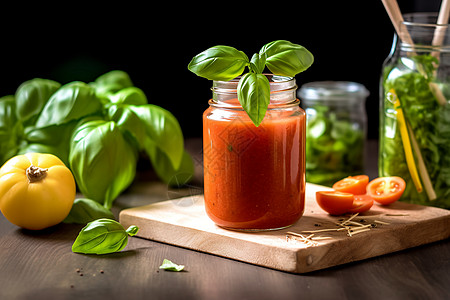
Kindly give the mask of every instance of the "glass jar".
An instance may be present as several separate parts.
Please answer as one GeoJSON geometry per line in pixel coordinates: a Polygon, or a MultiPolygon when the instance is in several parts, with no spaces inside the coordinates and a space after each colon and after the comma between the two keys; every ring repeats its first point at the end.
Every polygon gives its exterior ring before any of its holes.
{"type": "Polygon", "coordinates": [[[296,80],[292,78],[265,74],[269,79],[271,91],[269,107],[261,124],[257,128],[252,122],[237,100],[237,87],[239,78],[229,81],[213,81],[213,96],[209,103],[210,107],[203,114],[204,194],[206,213],[219,226],[233,230],[255,231],[281,229],[292,225],[302,216],[304,209],[305,185],[305,154],[304,150],[305,132],[305,113],[299,106],[299,101],[296,97],[296,80]]]}
{"type": "Polygon", "coordinates": [[[391,51],[384,63],[380,83],[380,127],[379,176],[399,176],[406,180],[406,188],[401,200],[413,203],[450,208],[450,107],[449,103],[450,95],[450,33],[448,24],[436,25],[437,15],[426,13],[405,14],[401,33],[402,41],[395,35],[391,51]],[[409,34],[413,44],[408,39],[409,34]]]}
{"type": "Polygon", "coordinates": [[[364,168],[364,159],[365,143],[367,132],[367,120],[365,106],[365,101],[369,93],[363,85],[354,82],[336,81],[320,81],[304,84],[299,91],[298,95],[307,114],[306,139],[306,181],[318,184],[329,186],[341,179],[350,176],[363,174],[364,168]]]}

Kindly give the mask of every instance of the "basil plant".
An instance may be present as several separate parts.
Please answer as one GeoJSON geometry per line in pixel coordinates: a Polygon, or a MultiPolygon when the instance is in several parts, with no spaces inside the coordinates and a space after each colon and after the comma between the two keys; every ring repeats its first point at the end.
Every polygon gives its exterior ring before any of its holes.
{"type": "Polygon", "coordinates": [[[20,85],[15,94],[0,98],[0,159],[1,164],[14,155],[30,152],[50,153],[59,157],[71,170],[74,176],[79,190],[84,196],[101,204],[107,208],[111,208],[113,201],[134,181],[138,159],[143,156],[147,156],[160,179],[168,184],[184,184],[192,176],[194,169],[192,159],[185,150],[182,131],[176,118],[168,111],[156,105],[149,104],[145,93],[133,84],[127,72],[116,70],[102,75],[93,82],[87,83],[76,81],[63,85],[51,80],[38,78],[27,81],[20,85]]]}

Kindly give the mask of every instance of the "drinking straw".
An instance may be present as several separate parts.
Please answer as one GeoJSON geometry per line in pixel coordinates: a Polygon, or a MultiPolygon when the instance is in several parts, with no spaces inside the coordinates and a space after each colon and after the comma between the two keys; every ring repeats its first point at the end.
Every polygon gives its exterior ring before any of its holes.
{"type": "MultiPolygon", "coordinates": [[[[446,26],[439,26],[439,25],[443,25],[448,23],[449,16],[450,12],[450,1],[448,0],[443,0],[440,9],[437,21],[437,26],[434,33],[432,44],[434,46],[441,46],[443,42],[445,36],[445,32],[446,26]]],[[[439,56],[439,52],[433,52],[433,56],[437,57],[439,56]]]]}
{"type": "Polygon", "coordinates": [[[411,37],[406,29],[404,24],[404,20],[402,15],[398,4],[396,0],[382,0],[382,2],[385,8],[397,34],[400,37],[401,41],[414,47],[414,44],[411,37]]]}

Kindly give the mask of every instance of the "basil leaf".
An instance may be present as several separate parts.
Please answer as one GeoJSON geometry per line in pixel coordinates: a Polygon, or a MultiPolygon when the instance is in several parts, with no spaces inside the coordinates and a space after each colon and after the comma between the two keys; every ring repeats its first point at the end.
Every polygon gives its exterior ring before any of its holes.
{"type": "Polygon", "coordinates": [[[169,271],[173,271],[178,272],[183,270],[185,266],[184,265],[180,265],[176,264],[171,261],[167,259],[164,259],[162,264],[159,268],[159,269],[163,269],[169,271]]]}
{"type": "Polygon", "coordinates": [[[23,128],[21,122],[17,118],[15,110],[16,108],[16,103],[15,98],[12,94],[8,96],[0,97],[0,166],[10,158],[16,154],[18,150],[22,133],[23,128]]]}
{"type": "Polygon", "coordinates": [[[188,65],[188,69],[197,75],[211,80],[228,81],[242,74],[245,68],[249,63],[247,55],[243,52],[228,46],[214,46],[202,52],[194,57],[188,65]]]}
{"type": "Polygon", "coordinates": [[[70,144],[70,140],[72,132],[78,122],[76,121],[72,121],[61,125],[51,125],[43,128],[31,127],[26,128],[25,133],[25,138],[28,144],[24,143],[22,145],[21,152],[24,153],[35,152],[40,148],[42,150],[36,152],[49,153],[55,155],[61,159],[68,166],[68,159],[70,144]]]}
{"type": "Polygon", "coordinates": [[[17,116],[23,121],[26,127],[34,124],[38,116],[53,93],[55,93],[61,86],[58,82],[46,79],[36,78],[25,82],[20,85],[15,94],[17,104],[16,109],[17,116]]]}
{"type": "Polygon", "coordinates": [[[175,170],[167,155],[162,151],[155,144],[150,142],[146,146],[146,151],[151,161],[153,169],[160,179],[164,182],[170,186],[180,187],[189,182],[193,178],[194,172],[194,164],[192,159],[189,153],[184,150],[181,162],[178,168],[175,170]]]}
{"type": "Polygon", "coordinates": [[[72,251],[76,253],[91,254],[106,254],[120,251],[124,249],[128,242],[128,235],[134,235],[138,230],[137,226],[132,226],[126,231],[121,224],[114,220],[104,218],[93,221],[87,224],[80,232],[72,246],[72,251]]]}
{"type": "Polygon", "coordinates": [[[297,74],[303,72],[311,66],[314,60],[313,55],[304,47],[285,40],[277,40],[263,46],[260,51],[260,55],[265,54],[266,56],[266,65],[273,74],[278,75],[293,77],[297,74]]]}
{"type": "Polygon", "coordinates": [[[132,87],[133,84],[129,76],[126,72],[119,70],[115,70],[104,74],[98,77],[94,82],[90,83],[91,86],[95,88],[97,96],[98,95],[106,96],[112,93],[115,93],[125,88],[132,87]]]}
{"type": "Polygon", "coordinates": [[[150,104],[146,105],[134,106],[130,106],[129,109],[133,111],[141,120],[145,129],[146,137],[149,141],[144,141],[146,146],[147,144],[152,143],[158,147],[168,158],[172,165],[172,168],[178,169],[182,160],[184,148],[184,140],[181,128],[176,118],[168,111],[158,106],[150,104]]]}
{"type": "Polygon", "coordinates": [[[252,73],[248,73],[243,75],[238,84],[237,90],[238,98],[239,102],[250,118],[255,125],[255,126],[259,126],[263,119],[266,113],[270,100],[270,84],[266,76],[259,74],[252,73]]]}
{"type": "Polygon", "coordinates": [[[107,111],[107,115],[109,119],[115,122],[125,137],[134,145],[136,149],[140,150],[144,150],[144,142],[147,137],[146,134],[146,125],[136,113],[131,109],[132,105],[111,105],[107,111]]]}
{"type": "Polygon", "coordinates": [[[114,219],[114,216],[111,211],[103,206],[97,202],[90,199],[83,198],[75,199],[71,210],[69,214],[63,222],[65,223],[86,224],[95,220],[103,218],[114,219]]]}
{"type": "Polygon", "coordinates": [[[147,98],[145,94],[140,88],[134,87],[127,87],[113,94],[108,95],[108,97],[107,97],[112,103],[117,104],[140,105],[144,105],[148,103],[147,98]]]}
{"type": "Polygon", "coordinates": [[[101,113],[102,105],[98,97],[96,97],[95,90],[88,85],[82,82],[73,82],[63,86],[52,95],[44,107],[36,123],[36,127],[46,127],[52,125],[60,125],[74,120],[78,120],[86,116],[101,113]]]}
{"type": "Polygon", "coordinates": [[[116,123],[112,121],[98,120],[89,120],[83,122],[74,130],[71,141],[69,157],[70,167],[75,178],[79,189],[85,197],[96,201],[102,204],[107,208],[111,208],[113,202],[121,192],[123,192],[132,182],[136,173],[136,167],[138,154],[136,149],[126,141],[116,123]]]}
{"type": "Polygon", "coordinates": [[[265,53],[261,54],[259,53],[255,53],[252,57],[251,61],[250,62],[250,66],[251,70],[255,73],[263,73],[265,66],[266,59],[266,55],[265,53]]]}

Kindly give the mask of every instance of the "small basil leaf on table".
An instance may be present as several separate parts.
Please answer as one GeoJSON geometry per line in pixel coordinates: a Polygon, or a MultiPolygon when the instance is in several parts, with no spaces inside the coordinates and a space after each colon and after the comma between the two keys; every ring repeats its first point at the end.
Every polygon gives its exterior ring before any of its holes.
{"type": "Polygon", "coordinates": [[[178,272],[183,270],[185,266],[184,265],[180,265],[176,264],[171,261],[167,259],[164,259],[162,264],[159,268],[159,269],[163,269],[169,271],[173,271],[178,272]]]}
{"type": "Polygon", "coordinates": [[[103,218],[104,219],[99,219],[89,223],[81,230],[72,247],[72,251],[76,253],[91,254],[106,254],[120,251],[124,249],[128,242],[128,235],[132,236],[136,234],[139,227],[132,225],[126,231],[123,226],[115,220],[103,218]]]}
{"type": "Polygon", "coordinates": [[[85,198],[79,198],[75,200],[71,210],[69,214],[63,222],[65,223],[86,224],[95,220],[103,218],[114,219],[114,216],[111,211],[103,206],[99,203],[93,200],[85,198]]]}

